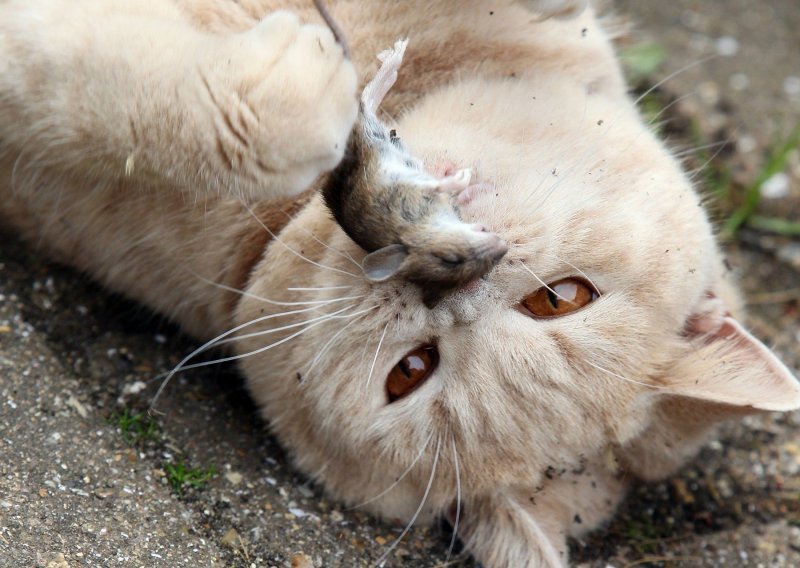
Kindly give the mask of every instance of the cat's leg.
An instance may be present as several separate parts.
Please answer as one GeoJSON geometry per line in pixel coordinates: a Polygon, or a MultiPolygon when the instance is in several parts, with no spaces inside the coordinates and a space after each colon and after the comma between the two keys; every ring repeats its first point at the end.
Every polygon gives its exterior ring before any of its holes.
{"type": "Polygon", "coordinates": [[[357,111],[355,70],[326,27],[302,24],[296,16],[286,12],[274,12],[245,32],[223,36],[206,33],[193,27],[169,0],[8,0],[0,3],[0,152],[15,160],[15,185],[24,185],[25,175],[44,166],[77,172],[79,176],[111,179],[128,178],[180,188],[190,192],[236,193],[240,195],[289,195],[304,189],[315,177],[340,161],[357,111]]]}

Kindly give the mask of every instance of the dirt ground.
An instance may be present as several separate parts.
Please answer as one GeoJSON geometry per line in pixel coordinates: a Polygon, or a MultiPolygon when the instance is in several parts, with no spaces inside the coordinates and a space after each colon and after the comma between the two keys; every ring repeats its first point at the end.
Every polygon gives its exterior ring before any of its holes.
{"type": "MultiPolygon", "coordinates": [[[[154,391],[155,377],[173,367],[193,346],[179,331],[140,307],[106,294],[82,275],[48,262],[33,244],[23,245],[7,234],[0,234],[0,567],[156,566],[327,567],[371,566],[397,537],[400,528],[381,524],[356,511],[343,510],[290,468],[281,449],[265,432],[233,368],[185,373],[161,400],[163,414],[154,425],[130,415],[144,409],[154,391]]],[[[636,41],[652,41],[665,48],[667,59],[648,84],[694,63],[657,89],[662,100],[675,100],[664,128],[677,148],[717,144],[686,155],[690,168],[709,161],[712,175],[728,175],[740,189],[759,177],[771,148],[800,118],[800,5],[794,0],[774,0],[767,5],[743,0],[618,1],[618,12],[635,21],[636,41]]],[[[571,547],[574,563],[583,566],[800,566],[800,413],[754,417],[730,426],[673,480],[635,489],[612,525],[571,547]]],[[[727,243],[729,264],[741,277],[751,313],[750,328],[777,350],[789,367],[800,368],[800,239],[773,235],[747,227],[727,243]]],[[[766,187],[758,212],[800,221],[800,152],[795,148],[784,171],[766,187]]],[[[442,567],[450,537],[445,528],[415,529],[394,551],[392,566],[442,567]]],[[[742,198],[735,191],[716,204],[720,224],[742,198]]],[[[460,555],[454,565],[475,566],[460,555]]]]}

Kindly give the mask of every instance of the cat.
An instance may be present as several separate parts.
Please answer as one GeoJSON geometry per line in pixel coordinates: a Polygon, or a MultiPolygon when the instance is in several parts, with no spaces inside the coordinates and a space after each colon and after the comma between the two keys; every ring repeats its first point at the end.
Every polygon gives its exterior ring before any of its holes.
{"type": "Polygon", "coordinates": [[[161,312],[210,346],[220,344],[236,359],[265,418],[298,467],[335,498],[384,518],[422,524],[445,515],[471,554],[488,568],[568,565],[566,539],[594,529],[610,517],[632,479],[660,480],[696,453],[720,421],[759,412],[800,408],[800,387],[790,371],[738,322],[742,304],[722,259],[700,197],[676,161],[640,116],[625,84],[612,44],[613,28],[582,2],[459,2],[338,1],[329,6],[353,50],[349,60],[310,2],[145,0],[6,0],[0,6],[0,216],[21,235],[106,285],[161,312]],[[318,191],[343,155],[357,112],[357,91],[378,70],[377,54],[403,36],[411,39],[397,82],[383,103],[384,118],[434,176],[467,167],[492,186],[461,208],[464,220],[484,224],[508,242],[508,252],[488,275],[446,296],[431,310],[423,304],[423,285],[398,277],[376,282],[362,274],[364,251],[336,224],[318,191]]]}

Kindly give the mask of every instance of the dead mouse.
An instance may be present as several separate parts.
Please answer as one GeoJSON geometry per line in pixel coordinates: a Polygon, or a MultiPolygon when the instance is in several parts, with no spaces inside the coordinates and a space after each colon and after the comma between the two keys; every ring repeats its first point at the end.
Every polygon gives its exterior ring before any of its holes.
{"type": "Polygon", "coordinates": [[[507,253],[507,245],[500,237],[483,226],[462,221],[458,204],[467,202],[477,186],[470,186],[471,171],[465,168],[445,178],[438,178],[425,171],[422,163],[407,151],[393,130],[388,129],[376,116],[377,108],[396,80],[407,42],[401,39],[390,49],[378,55],[383,64],[362,93],[358,120],[350,136],[344,158],[331,174],[323,188],[324,201],[344,231],[360,246],[369,252],[362,265],[365,274],[371,281],[382,281],[394,277],[402,277],[423,287],[425,304],[430,308],[436,305],[446,291],[460,287],[486,274],[507,253]]]}

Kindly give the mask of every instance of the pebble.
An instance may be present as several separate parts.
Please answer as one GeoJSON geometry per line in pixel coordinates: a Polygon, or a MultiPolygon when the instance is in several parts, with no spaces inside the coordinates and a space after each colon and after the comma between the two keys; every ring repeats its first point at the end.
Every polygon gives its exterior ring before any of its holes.
{"type": "Polygon", "coordinates": [[[223,536],[221,540],[221,544],[229,548],[234,549],[239,549],[242,541],[241,537],[238,532],[234,528],[230,528],[223,536]]]}
{"type": "Polygon", "coordinates": [[[291,556],[291,568],[314,568],[314,564],[312,559],[306,554],[302,552],[298,552],[291,556]]]}
{"type": "Polygon", "coordinates": [[[779,172],[768,178],[761,186],[761,195],[766,198],[771,199],[776,199],[785,197],[789,194],[790,184],[789,176],[784,172],[779,172]]]}
{"type": "Polygon", "coordinates": [[[235,486],[240,484],[243,480],[243,476],[239,473],[234,471],[230,471],[225,473],[225,479],[230,483],[235,486]]]}
{"type": "Polygon", "coordinates": [[[792,97],[796,97],[800,96],[800,76],[791,75],[786,77],[783,82],[783,89],[786,94],[792,97]]]}
{"type": "Polygon", "coordinates": [[[719,55],[729,57],[737,54],[739,50],[739,42],[736,38],[729,36],[722,36],[716,40],[716,48],[719,55]]]}

